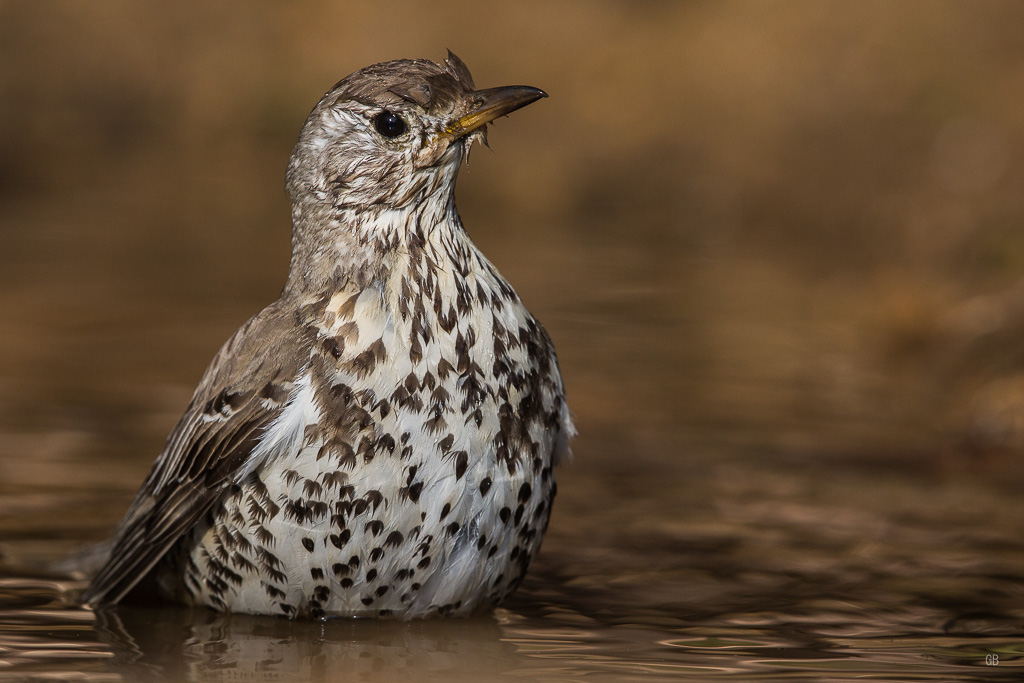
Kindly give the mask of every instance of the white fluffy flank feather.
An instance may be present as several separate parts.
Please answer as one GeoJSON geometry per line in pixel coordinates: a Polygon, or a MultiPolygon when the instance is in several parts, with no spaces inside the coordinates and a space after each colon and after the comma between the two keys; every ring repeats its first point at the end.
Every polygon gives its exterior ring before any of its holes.
{"type": "Polygon", "coordinates": [[[234,481],[241,482],[254,471],[274,459],[283,455],[295,454],[301,449],[306,425],[318,423],[321,411],[316,403],[310,372],[304,371],[296,382],[287,403],[279,416],[268,425],[247,462],[240,469],[234,481]]]}

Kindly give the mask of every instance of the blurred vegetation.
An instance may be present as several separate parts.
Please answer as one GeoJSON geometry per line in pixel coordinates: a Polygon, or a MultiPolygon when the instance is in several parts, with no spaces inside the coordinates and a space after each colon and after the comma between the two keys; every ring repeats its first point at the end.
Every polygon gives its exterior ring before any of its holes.
{"type": "MultiPolygon", "coordinates": [[[[146,468],[217,345],[243,320],[277,295],[288,259],[288,206],[283,190],[284,166],[301,123],[321,93],[356,67],[398,57],[442,58],[449,47],[469,64],[480,86],[525,83],[545,88],[552,97],[497,124],[490,141],[497,155],[478,149],[460,179],[460,206],[471,234],[513,282],[556,339],[582,433],[576,449],[588,458],[678,458],[680,446],[703,440],[777,452],[921,457],[939,469],[1020,471],[1024,434],[1024,82],[1024,5],[1011,1],[577,2],[466,3],[184,2],[40,2],[0,0],[0,359],[0,429],[80,435],[63,446],[67,458],[99,450],[146,468]]],[[[5,440],[0,456],[15,455],[14,440],[5,440]]]]}

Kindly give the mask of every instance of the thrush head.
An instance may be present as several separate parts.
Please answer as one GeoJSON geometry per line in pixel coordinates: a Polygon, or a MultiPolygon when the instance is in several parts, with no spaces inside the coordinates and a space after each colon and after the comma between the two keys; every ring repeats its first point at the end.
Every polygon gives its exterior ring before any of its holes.
{"type": "Polygon", "coordinates": [[[524,85],[477,90],[467,66],[450,51],[443,65],[427,60],[399,60],[373,65],[351,74],[333,87],[316,106],[305,123],[287,170],[287,187],[294,203],[332,207],[336,209],[402,209],[452,187],[460,163],[476,140],[485,141],[486,124],[547,95],[541,90],[524,85]]]}

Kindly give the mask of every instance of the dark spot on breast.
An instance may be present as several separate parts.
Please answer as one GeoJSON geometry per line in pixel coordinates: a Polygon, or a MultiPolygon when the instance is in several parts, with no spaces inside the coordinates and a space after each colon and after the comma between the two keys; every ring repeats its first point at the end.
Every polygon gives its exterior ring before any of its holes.
{"type": "Polygon", "coordinates": [[[256,529],[255,534],[258,541],[264,545],[269,545],[276,539],[271,532],[263,526],[258,526],[256,529]]]}
{"type": "Polygon", "coordinates": [[[446,503],[443,507],[440,513],[439,520],[443,520],[449,513],[451,509],[450,503],[446,503]]]}
{"type": "Polygon", "coordinates": [[[365,350],[353,358],[348,364],[348,370],[360,377],[365,377],[375,368],[378,363],[386,358],[386,348],[380,338],[368,346],[365,350]]]}
{"type": "Polygon", "coordinates": [[[503,327],[501,330],[495,329],[495,334],[493,348],[496,358],[503,360],[506,358],[507,348],[501,337],[504,333],[503,327]]]}
{"type": "Polygon", "coordinates": [[[351,342],[358,339],[358,326],[354,321],[350,321],[338,326],[337,331],[336,338],[349,342],[351,342]]]}
{"type": "Polygon", "coordinates": [[[434,375],[428,370],[424,375],[421,381],[421,387],[427,390],[431,391],[435,389],[436,385],[436,381],[434,375]]]}
{"type": "Polygon", "coordinates": [[[281,561],[270,551],[266,548],[261,547],[257,549],[257,559],[263,568],[276,568],[281,566],[281,561]]]}
{"type": "Polygon", "coordinates": [[[332,570],[335,575],[339,577],[343,577],[348,575],[351,570],[347,565],[340,563],[336,563],[332,565],[332,570]]]}
{"type": "Polygon", "coordinates": [[[322,486],[316,481],[307,479],[303,484],[303,494],[308,498],[319,498],[322,494],[322,486]]]}
{"type": "Polygon", "coordinates": [[[384,547],[397,547],[403,542],[404,538],[402,533],[398,531],[394,531],[389,534],[384,543],[384,547]]]}
{"type": "Polygon", "coordinates": [[[308,508],[310,520],[321,520],[327,517],[329,511],[329,507],[327,503],[322,501],[310,501],[307,506],[308,508]]]}
{"type": "Polygon", "coordinates": [[[320,478],[323,485],[329,488],[334,488],[339,489],[339,494],[344,495],[351,495],[352,486],[345,487],[349,490],[347,491],[342,490],[348,477],[346,473],[338,471],[329,471],[323,473],[320,478]]]}
{"type": "Polygon", "coordinates": [[[353,505],[351,501],[346,501],[342,500],[335,503],[335,512],[331,517],[331,523],[335,525],[340,530],[344,530],[347,526],[346,518],[351,514],[353,505]]]}
{"type": "Polygon", "coordinates": [[[503,523],[507,523],[511,516],[511,512],[510,508],[506,507],[502,507],[499,512],[499,517],[503,523]]]}
{"type": "Polygon", "coordinates": [[[310,538],[306,537],[301,540],[302,544],[308,552],[313,552],[315,548],[315,542],[310,538]]]}
{"type": "Polygon", "coordinates": [[[237,569],[244,571],[248,574],[255,574],[258,570],[255,564],[254,564],[246,558],[236,553],[232,557],[232,565],[237,569]]]}
{"type": "Polygon", "coordinates": [[[328,354],[338,360],[342,355],[343,351],[338,339],[331,337],[327,337],[321,344],[321,348],[324,353],[328,354]]]}
{"type": "Polygon", "coordinates": [[[303,524],[312,517],[311,512],[306,506],[302,499],[289,500],[285,505],[285,516],[291,519],[297,524],[303,524]]]}
{"type": "Polygon", "coordinates": [[[468,453],[465,451],[458,451],[455,455],[455,468],[457,480],[460,480],[465,473],[468,466],[468,453]]]}
{"type": "Polygon", "coordinates": [[[311,578],[314,580],[323,580],[324,576],[323,569],[314,567],[310,569],[311,578]]]}
{"type": "Polygon", "coordinates": [[[480,483],[479,488],[481,495],[486,495],[492,485],[492,481],[489,477],[485,477],[480,483]]]}
{"type": "Polygon", "coordinates": [[[417,568],[421,569],[425,569],[427,567],[431,564],[431,557],[428,556],[421,559],[417,565],[417,568]]]}
{"type": "Polygon", "coordinates": [[[407,391],[411,394],[416,392],[419,388],[419,380],[415,373],[410,372],[407,376],[404,382],[404,385],[407,391]]]}
{"type": "Polygon", "coordinates": [[[401,406],[403,406],[409,401],[409,392],[404,386],[400,386],[391,394],[391,400],[397,403],[401,406]]]}
{"type": "Polygon", "coordinates": [[[350,531],[346,529],[339,534],[332,534],[329,538],[331,542],[336,548],[340,549],[350,540],[350,531]]]}
{"type": "Polygon", "coordinates": [[[450,333],[455,326],[458,317],[456,312],[453,307],[449,307],[447,313],[445,314],[438,313],[437,319],[442,328],[446,331],[450,333]]]}
{"type": "Polygon", "coordinates": [[[439,385],[435,388],[432,391],[430,399],[433,404],[442,407],[446,405],[450,398],[450,394],[444,387],[439,385]]]}
{"type": "Polygon", "coordinates": [[[524,483],[521,487],[518,494],[518,500],[520,503],[524,503],[530,499],[532,491],[532,489],[529,483],[524,483]]]}
{"type": "Polygon", "coordinates": [[[369,583],[373,581],[377,578],[378,574],[377,569],[370,569],[366,574],[366,579],[369,583]]]}
{"type": "Polygon", "coordinates": [[[319,449],[317,455],[317,460],[321,460],[325,457],[333,458],[339,467],[346,466],[354,466],[356,462],[356,456],[355,451],[352,446],[340,438],[333,437],[319,449]]]}
{"type": "Polygon", "coordinates": [[[394,438],[389,434],[382,434],[378,439],[376,444],[378,451],[382,452],[386,451],[389,455],[394,452],[396,445],[394,438]]]}
{"type": "Polygon", "coordinates": [[[440,409],[437,409],[433,417],[427,421],[425,425],[429,433],[435,434],[447,428],[447,422],[444,418],[440,409]]]}
{"type": "Polygon", "coordinates": [[[370,557],[370,562],[376,562],[380,560],[384,555],[384,551],[382,547],[376,547],[371,550],[370,557]]]}
{"type": "Polygon", "coordinates": [[[367,492],[363,497],[369,505],[371,510],[375,512],[383,501],[383,496],[380,491],[375,489],[367,492]]]}

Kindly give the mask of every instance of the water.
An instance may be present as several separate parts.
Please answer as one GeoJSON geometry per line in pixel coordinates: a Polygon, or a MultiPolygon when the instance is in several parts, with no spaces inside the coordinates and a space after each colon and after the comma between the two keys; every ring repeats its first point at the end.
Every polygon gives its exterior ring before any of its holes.
{"type": "Polygon", "coordinates": [[[1024,322],[1022,169],[1024,32],[1017,3],[782,3],[504,3],[501,17],[394,0],[379,14],[350,5],[254,3],[245,18],[221,2],[165,5],[0,3],[0,140],[0,680],[168,681],[273,680],[1021,680],[1024,676],[1024,322]],[[276,296],[288,265],[287,206],[280,188],[289,148],[315,97],[351,67],[398,55],[442,57],[445,44],[460,52],[481,85],[529,81],[552,96],[498,123],[459,181],[459,203],[470,231],[555,339],[580,432],[573,462],[563,467],[548,538],[516,595],[493,614],[456,620],[291,622],[151,604],[95,613],[76,606],[85,578],[67,559],[110,535],[219,344],[244,320],[276,296]]]}

